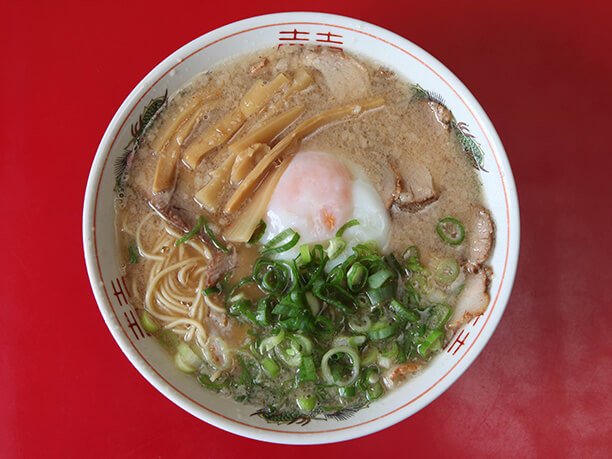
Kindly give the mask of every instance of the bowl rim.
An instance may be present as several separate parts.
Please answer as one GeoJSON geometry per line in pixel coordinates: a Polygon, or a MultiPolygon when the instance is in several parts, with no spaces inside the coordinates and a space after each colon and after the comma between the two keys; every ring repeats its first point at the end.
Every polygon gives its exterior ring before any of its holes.
{"type": "Polygon", "coordinates": [[[312,12],[289,12],[255,16],[228,24],[200,36],[179,48],[157,65],[139,82],[122,103],[109,124],[99,145],[88,177],[83,210],[83,243],[87,271],[98,307],[110,332],[122,351],[143,377],[167,398],[195,417],[226,431],[250,438],[270,442],[289,444],[319,444],[343,441],[370,434],[388,427],[418,412],[447,390],[467,369],[486,345],[500,321],[510,296],[517,268],[520,240],[520,218],[516,188],[507,155],[496,131],[484,110],[461,81],[440,62],[418,46],[403,37],[378,26],[357,19],[333,14],[312,12]],[[504,268],[497,297],[490,302],[489,308],[497,307],[496,315],[487,317],[491,322],[488,328],[483,327],[463,356],[435,383],[415,399],[382,415],[353,426],[301,433],[256,427],[217,413],[197,403],[176,389],[150,366],[119,326],[101,281],[99,261],[96,254],[95,217],[100,183],[105,166],[116,139],[131,113],[154,85],[182,61],[196,54],[204,48],[227,38],[255,29],[286,24],[309,24],[330,25],[366,35],[398,49],[414,57],[440,77],[463,102],[475,119],[488,143],[501,175],[508,220],[508,244],[504,268]],[[402,413],[408,404],[412,404],[409,413],[402,413]]]}

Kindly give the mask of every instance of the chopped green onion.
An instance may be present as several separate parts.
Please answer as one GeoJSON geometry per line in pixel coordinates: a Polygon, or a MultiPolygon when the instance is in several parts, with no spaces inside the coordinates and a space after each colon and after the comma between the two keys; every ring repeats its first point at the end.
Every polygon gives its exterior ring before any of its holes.
{"type": "Polygon", "coordinates": [[[352,336],[339,336],[334,339],[333,344],[334,347],[343,346],[347,346],[358,347],[362,345],[367,341],[367,337],[362,335],[356,335],[352,336]]]}
{"type": "Polygon", "coordinates": [[[398,363],[405,363],[407,360],[406,352],[405,350],[405,346],[402,346],[398,345],[398,352],[396,356],[395,357],[395,361],[398,363]]]}
{"type": "Polygon", "coordinates": [[[210,377],[206,374],[202,373],[197,378],[200,383],[206,387],[217,390],[221,389],[228,386],[230,382],[230,378],[228,376],[219,382],[215,381],[215,382],[211,381],[210,377]]]}
{"type": "Polygon", "coordinates": [[[397,333],[397,324],[393,323],[392,325],[387,322],[379,322],[373,326],[368,332],[368,336],[373,340],[382,340],[391,337],[397,333]]]}
{"type": "Polygon", "coordinates": [[[403,271],[402,267],[397,259],[393,253],[390,253],[384,257],[384,259],[388,266],[394,271],[396,275],[400,276],[404,274],[404,269],[403,271]]]}
{"type": "Polygon", "coordinates": [[[296,402],[299,409],[303,411],[311,411],[315,408],[316,404],[317,401],[315,397],[298,397],[297,399],[296,397],[296,402]]]}
{"type": "Polygon", "coordinates": [[[250,244],[254,244],[260,240],[265,232],[265,231],[267,227],[266,223],[262,220],[261,220],[255,229],[251,237],[247,243],[250,244]]]}
{"type": "Polygon", "coordinates": [[[136,247],[132,245],[130,245],[129,247],[128,245],[129,263],[131,264],[135,264],[139,262],[139,253],[136,247]]]}
{"type": "Polygon", "coordinates": [[[293,301],[289,298],[286,297],[278,303],[272,311],[274,315],[275,314],[285,317],[297,317],[302,312],[303,308],[302,304],[293,301]]]}
{"type": "Polygon", "coordinates": [[[457,219],[450,217],[445,217],[439,221],[436,227],[437,232],[443,241],[451,245],[458,245],[464,240],[465,234],[465,230],[463,226],[457,219]]]}
{"type": "Polygon", "coordinates": [[[246,298],[245,292],[234,293],[240,290],[240,288],[249,283],[254,282],[254,279],[250,277],[246,277],[241,280],[227,292],[226,299],[226,303],[230,302],[234,302],[246,298]]]}
{"type": "Polygon", "coordinates": [[[217,286],[212,286],[214,287],[210,287],[203,290],[203,295],[206,296],[213,294],[220,293],[221,291],[221,289],[217,286]]]}
{"type": "Polygon", "coordinates": [[[404,285],[406,289],[406,297],[407,303],[413,305],[418,306],[420,303],[420,295],[418,291],[409,283],[408,283],[404,285]]]}
{"type": "MultiPolygon", "coordinates": [[[[416,246],[407,247],[402,258],[381,254],[375,242],[356,245],[344,261],[330,269],[326,269],[327,262],[347,248],[341,232],[359,222],[355,222],[340,230],[337,236],[323,243],[298,245],[299,234],[291,229],[284,230],[264,245],[250,275],[229,288],[227,281],[205,290],[205,294],[223,293],[228,312],[242,322],[252,321],[250,342],[237,351],[243,377],[236,378],[232,384],[245,386],[246,394],[239,394],[248,399],[250,387],[256,385],[281,398],[296,390],[310,391],[294,395],[309,399],[314,410],[320,402],[325,411],[333,397],[338,404],[345,404],[357,396],[360,403],[376,399],[384,393],[380,373],[396,364],[419,358],[427,359],[442,346],[444,329],[452,310],[442,302],[447,296],[439,298],[440,288],[433,282],[446,282],[444,267],[454,276],[453,262],[439,265],[437,272],[431,273],[422,265],[416,246]],[[265,254],[280,253],[291,249],[296,252],[289,261],[269,259],[265,254]],[[251,296],[252,287],[257,287],[262,296],[251,296]],[[336,386],[337,393],[330,391],[329,385],[336,386]],[[298,387],[303,383],[308,383],[302,390],[298,387]],[[363,392],[355,393],[356,387],[363,392]]],[[[179,363],[189,371],[193,367],[181,355],[179,363]]]]}
{"type": "Polygon", "coordinates": [[[299,378],[301,382],[313,382],[317,380],[316,372],[315,367],[314,360],[312,355],[303,355],[302,358],[299,370],[299,378]]]}
{"type": "Polygon", "coordinates": [[[369,316],[365,315],[358,319],[352,319],[349,323],[349,327],[354,331],[360,333],[365,332],[370,329],[371,325],[371,320],[369,316]]]}
{"type": "Polygon", "coordinates": [[[341,386],[343,387],[338,387],[338,393],[340,397],[349,398],[355,396],[356,391],[354,386],[341,386]]]}
{"type": "Polygon", "coordinates": [[[290,367],[296,367],[300,366],[302,359],[302,354],[299,349],[295,346],[295,343],[292,339],[291,341],[285,340],[282,344],[289,343],[289,345],[285,347],[279,345],[274,348],[277,357],[290,367]]]}
{"type": "Polygon", "coordinates": [[[190,231],[183,237],[179,239],[175,242],[175,246],[179,246],[179,245],[188,241],[189,240],[199,232],[204,221],[204,217],[200,216],[195,227],[190,231]]]}
{"type": "Polygon", "coordinates": [[[301,260],[303,264],[309,264],[311,260],[311,256],[310,249],[308,244],[302,244],[300,247],[300,252],[301,260]]]}
{"type": "Polygon", "coordinates": [[[448,305],[444,304],[437,304],[432,306],[430,310],[429,316],[427,321],[427,325],[429,329],[442,329],[446,323],[450,318],[452,313],[452,309],[448,305]]]}
{"type": "Polygon", "coordinates": [[[178,343],[174,361],[178,369],[186,373],[190,373],[194,371],[199,367],[201,363],[201,359],[195,353],[185,342],[182,341],[178,343]]]}
{"type": "Polygon", "coordinates": [[[325,256],[325,252],[322,245],[320,244],[316,244],[313,248],[311,252],[314,262],[320,264],[324,264],[325,256]]]}
{"type": "Polygon", "coordinates": [[[394,285],[387,284],[380,288],[371,288],[366,291],[366,294],[372,305],[376,305],[380,304],[389,299],[393,297],[395,293],[394,285]]]}
{"type": "Polygon", "coordinates": [[[300,344],[302,353],[308,355],[312,353],[313,348],[313,344],[311,340],[307,337],[301,334],[295,334],[291,337],[300,344]]]}
{"type": "Polygon", "coordinates": [[[353,249],[357,254],[363,256],[367,255],[371,255],[377,252],[378,250],[378,243],[375,241],[369,241],[363,244],[357,244],[353,249]]]}
{"type": "Polygon", "coordinates": [[[421,357],[425,358],[429,358],[429,350],[434,348],[435,343],[438,347],[440,344],[439,340],[443,335],[443,331],[437,329],[430,332],[425,339],[425,341],[418,346],[417,351],[421,357]]]}
{"type": "Polygon", "coordinates": [[[357,386],[362,390],[366,392],[366,398],[370,401],[378,398],[382,395],[383,391],[382,385],[380,384],[380,380],[379,369],[375,366],[371,366],[364,371],[358,381],[357,386]]]}
{"type": "Polygon", "coordinates": [[[379,350],[375,347],[370,345],[362,355],[361,358],[361,365],[365,367],[370,365],[375,362],[376,362],[379,355],[379,350]]]}
{"type": "Polygon", "coordinates": [[[315,319],[315,326],[318,333],[323,336],[332,336],[334,329],[332,322],[327,318],[323,316],[320,316],[315,319]]]}
{"type": "Polygon", "coordinates": [[[354,292],[357,292],[363,289],[368,278],[368,272],[366,268],[359,262],[355,262],[350,268],[347,273],[347,284],[350,290],[354,292]]]}
{"type": "Polygon", "coordinates": [[[302,335],[297,334],[295,335],[288,335],[284,341],[275,346],[275,351],[278,358],[291,367],[299,367],[304,357],[310,355],[312,351],[312,343],[309,339],[302,335]]]}
{"type": "Polygon", "coordinates": [[[459,268],[457,264],[454,260],[446,260],[439,265],[436,271],[436,280],[439,284],[446,285],[451,284],[458,276],[459,272],[459,268]]]}
{"type": "Polygon", "coordinates": [[[420,258],[419,249],[415,246],[410,246],[405,250],[403,254],[403,258],[409,271],[415,272],[419,272],[425,270],[421,263],[420,258]]]}
{"type": "Polygon", "coordinates": [[[356,380],[359,374],[360,359],[358,353],[354,348],[347,346],[340,346],[331,349],[325,353],[321,360],[321,370],[324,380],[329,384],[335,384],[339,386],[347,386],[353,384],[356,380]],[[337,380],[337,381],[333,378],[331,370],[329,366],[329,358],[338,354],[345,354],[351,361],[352,370],[351,374],[348,378],[337,380]]]}
{"type": "Polygon", "coordinates": [[[378,371],[375,367],[373,367],[367,370],[365,381],[368,385],[372,385],[377,383],[378,381],[379,383],[380,377],[378,371]]]}
{"type": "Polygon", "coordinates": [[[175,347],[178,341],[177,337],[172,331],[168,330],[162,330],[159,335],[159,340],[162,345],[167,349],[170,349],[175,347]]]}
{"type": "Polygon", "coordinates": [[[403,260],[407,262],[420,262],[420,256],[418,248],[415,246],[408,246],[410,247],[406,248],[402,256],[403,260]]]}
{"type": "Polygon", "coordinates": [[[279,324],[288,330],[293,331],[301,331],[305,332],[310,333],[314,332],[314,321],[312,315],[302,312],[300,315],[279,321],[279,324]]]}
{"type": "Polygon", "coordinates": [[[321,282],[314,285],[313,291],[314,295],[339,309],[343,312],[348,314],[352,314],[356,312],[356,306],[354,298],[348,291],[337,285],[321,282]]]}
{"type": "Polygon", "coordinates": [[[215,236],[211,229],[209,228],[208,223],[206,219],[203,219],[203,221],[206,233],[215,247],[220,250],[226,253],[229,253],[229,249],[219,242],[219,241],[215,236]]]}
{"type": "Polygon", "coordinates": [[[191,365],[186,362],[185,361],[181,354],[177,353],[174,356],[174,363],[176,368],[182,372],[187,374],[195,372],[197,368],[197,367],[191,365]]]}
{"type": "Polygon", "coordinates": [[[386,282],[394,276],[393,272],[388,269],[384,269],[371,274],[368,278],[368,283],[369,287],[374,288],[374,289],[379,288],[386,282]]]}
{"type": "Polygon", "coordinates": [[[154,333],[158,331],[160,327],[156,320],[145,310],[144,309],[141,315],[141,322],[145,331],[146,331],[150,333],[154,333]]]}
{"type": "Polygon", "coordinates": [[[306,302],[308,305],[314,317],[315,316],[316,316],[320,310],[320,303],[319,301],[313,293],[309,291],[308,290],[305,294],[306,302]]]}
{"type": "Polygon", "coordinates": [[[280,370],[278,365],[274,360],[269,357],[267,357],[261,361],[261,365],[263,370],[272,378],[275,378],[278,374],[280,370]]]}
{"type": "Polygon", "coordinates": [[[362,292],[355,297],[356,303],[359,308],[363,308],[372,306],[372,304],[369,299],[366,293],[362,292]]]}
{"type": "Polygon", "coordinates": [[[397,300],[393,299],[390,303],[390,307],[396,312],[398,316],[411,322],[417,322],[420,318],[418,314],[415,312],[407,309],[402,306],[397,300]]]}
{"type": "Polygon", "coordinates": [[[250,299],[241,299],[230,304],[228,310],[229,315],[235,317],[239,318],[243,317],[253,323],[257,323],[255,314],[252,310],[253,304],[250,299]]]}
{"type": "Polygon", "coordinates": [[[329,245],[325,251],[330,261],[336,258],[343,252],[346,247],[346,241],[340,237],[336,237],[329,240],[329,245]]]}
{"type": "Polygon", "coordinates": [[[298,242],[300,235],[293,230],[288,228],[277,235],[264,246],[265,250],[260,253],[263,255],[273,253],[281,253],[286,251],[294,247],[298,242]]]}
{"type": "Polygon", "coordinates": [[[332,269],[328,275],[327,280],[328,283],[338,285],[342,285],[344,281],[345,275],[345,273],[341,265],[337,265],[332,269]]]}
{"type": "Polygon", "coordinates": [[[285,337],[285,331],[281,328],[279,328],[277,333],[270,336],[261,341],[260,348],[265,352],[270,351],[283,341],[285,337]]]}
{"type": "Polygon", "coordinates": [[[366,392],[366,396],[369,401],[372,401],[377,399],[381,397],[384,391],[384,390],[380,382],[377,382],[377,383],[369,387],[368,388],[366,392]]]}
{"type": "Polygon", "coordinates": [[[250,372],[241,355],[240,354],[236,356],[241,368],[241,376],[239,382],[240,385],[243,385],[248,388],[252,386],[253,380],[250,372]]]}
{"type": "Polygon", "coordinates": [[[280,294],[290,289],[291,285],[295,280],[295,274],[290,265],[282,261],[276,261],[263,258],[257,260],[253,269],[253,279],[264,292],[280,294]]]}
{"type": "Polygon", "coordinates": [[[426,278],[422,275],[420,274],[413,274],[410,279],[410,284],[413,288],[421,290],[428,290],[428,282],[426,278]]]}
{"type": "MultiPolygon", "coordinates": [[[[327,262],[327,258],[323,253],[320,265],[313,270],[315,271],[310,272],[310,277],[303,289],[307,291],[312,289],[313,285],[318,282],[324,271],[325,266],[327,262]]],[[[314,254],[317,248],[316,246],[313,250],[314,254]]],[[[316,256],[314,258],[316,261],[316,256]]]]}
{"type": "Polygon", "coordinates": [[[349,228],[360,224],[358,220],[356,219],[352,219],[344,224],[336,233],[336,237],[338,238],[342,237],[345,231],[349,228]]]}
{"type": "Polygon", "coordinates": [[[261,326],[269,326],[271,321],[270,316],[270,307],[271,297],[266,297],[259,300],[257,304],[257,307],[255,319],[257,324],[261,326]]]}
{"type": "Polygon", "coordinates": [[[399,351],[398,343],[394,340],[390,345],[385,351],[381,353],[382,356],[388,358],[392,358],[396,357],[399,351]]]}

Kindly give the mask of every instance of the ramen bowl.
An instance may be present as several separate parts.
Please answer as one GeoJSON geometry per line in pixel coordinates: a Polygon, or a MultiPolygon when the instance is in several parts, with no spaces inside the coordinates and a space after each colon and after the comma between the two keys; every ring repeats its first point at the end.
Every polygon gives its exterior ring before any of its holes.
{"type": "Polygon", "coordinates": [[[101,313],[114,338],[129,360],[150,383],[170,400],[199,419],[232,433],[264,441],[291,444],[316,444],[342,441],[372,433],[403,420],[425,407],[448,388],[473,362],[490,338],[500,320],[510,295],[516,269],[519,247],[519,214],[515,185],[505,151],[487,115],[463,84],[437,60],[409,41],[382,28],[351,18],[319,13],[281,13],[251,18],[222,27],[206,34],[179,49],[156,67],[139,83],[119,108],[107,129],[97,151],[90,173],[84,203],[83,226],[84,251],[91,285],[101,313]],[[464,325],[426,367],[398,388],[360,411],[337,417],[316,417],[308,422],[272,423],[260,416],[252,416],[257,407],[245,405],[206,390],[193,377],[177,371],[170,357],[153,337],[146,333],[130,300],[130,291],[122,275],[117,247],[113,204],[116,180],[116,165],[133,143],[133,131],[141,126],[152,106],[175,92],[198,74],[228,58],[267,48],[305,45],[331,47],[347,51],[391,70],[407,81],[421,86],[441,98],[452,112],[463,134],[473,141],[472,159],[478,168],[486,203],[496,225],[495,245],[488,262],[494,273],[490,286],[491,301],[485,313],[464,325]]]}

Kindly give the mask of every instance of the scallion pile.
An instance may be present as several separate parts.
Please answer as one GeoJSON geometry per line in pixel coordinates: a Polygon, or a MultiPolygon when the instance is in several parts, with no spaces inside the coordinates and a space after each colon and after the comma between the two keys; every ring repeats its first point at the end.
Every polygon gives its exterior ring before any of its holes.
{"type": "MultiPolygon", "coordinates": [[[[331,240],[321,244],[299,245],[299,234],[288,228],[262,247],[251,274],[233,285],[224,283],[204,293],[224,297],[228,315],[249,326],[250,345],[238,352],[238,363],[229,383],[235,397],[241,400],[266,397],[267,403],[285,407],[290,405],[304,412],[336,410],[340,407],[360,407],[383,395],[385,390],[381,379],[386,370],[398,364],[428,360],[442,345],[445,338],[445,326],[451,315],[451,309],[447,304],[427,302],[424,293],[432,281],[452,282],[456,276],[456,266],[449,261],[433,275],[422,265],[417,247],[410,247],[400,256],[381,254],[375,243],[357,244],[346,260],[328,271],[327,264],[347,248],[343,235],[346,229],[360,223],[354,220],[345,224],[331,240]],[[279,259],[278,255],[297,246],[299,255],[289,261],[279,259]]],[[[204,375],[204,386],[222,388],[226,383],[213,385],[204,375]]]]}

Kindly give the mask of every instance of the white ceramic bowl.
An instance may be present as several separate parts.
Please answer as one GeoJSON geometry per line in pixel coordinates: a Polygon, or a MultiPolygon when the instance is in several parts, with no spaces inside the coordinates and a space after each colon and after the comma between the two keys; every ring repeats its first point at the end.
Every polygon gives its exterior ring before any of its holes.
{"type": "Polygon", "coordinates": [[[169,399],[198,418],[225,430],[244,436],[265,441],[294,444],[311,444],[341,441],[375,432],[402,420],[420,410],[446,390],[471,364],[486,344],[499,322],[509,297],[515,274],[519,248],[519,213],[515,185],[505,151],[488,117],[475,99],[460,81],[438,61],[411,42],[382,28],[351,18],[319,13],[282,13],[251,18],[219,28],[189,43],[163,61],[140,82],[123,103],[113,118],[100,144],[91,169],[84,202],[83,230],[84,248],[90,282],[102,315],[115,339],[127,357],[146,379],[169,399]],[[489,261],[495,273],[490,288],[491,302],[485,314],[464,326],[453,338],[445,350],[435,357],[427,368],[400,388],[346,420],[314,420],[306,425],[270,425],[258,416],[251,416],[255,408],[222,398],[203,389],[194,378],[177,372],[169,357],[154,340],[142,332],[133,309],[128,305],[129,293],[122,279],[117,258],[114,224],[113,196],[115,181],[115,161],[122,155],[132,136],[130,130],[151,100],[166,93],[172,94],[197,74],[228,57],[264,48],[303,44],[338,47],[382,64],[412,82],[441,96],[458,120],[464,124],[482,148],[485,172],[479,172],[488,205],[496,225],[496,244],[489,261]]]}

